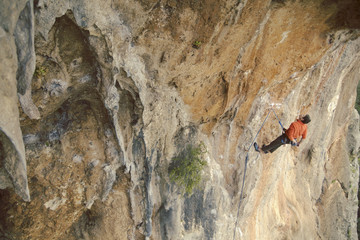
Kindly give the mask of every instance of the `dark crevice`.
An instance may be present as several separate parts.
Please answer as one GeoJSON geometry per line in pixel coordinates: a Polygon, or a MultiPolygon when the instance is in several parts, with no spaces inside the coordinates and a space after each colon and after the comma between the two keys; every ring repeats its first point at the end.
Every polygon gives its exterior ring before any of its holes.
{"type": "Polygon", "coordinates": [[[324,0],[322,4],[325,8],[328,7],[336,7],[336,12],[327,20],[327,24],[329,24],[330,25],[332,29],[336,30],[343,29],[360,29],[360,1],[356,0],[324,0]]]}

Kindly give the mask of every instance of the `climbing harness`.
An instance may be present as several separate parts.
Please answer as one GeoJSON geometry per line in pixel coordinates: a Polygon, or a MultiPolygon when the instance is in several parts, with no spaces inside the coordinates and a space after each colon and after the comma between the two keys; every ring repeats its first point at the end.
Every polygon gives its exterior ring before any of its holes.
{"type": "MultiPolygon", "coordinates": [[[[284,128],[280,120],[276,114],[273,108],[271,107],[266,117],[257,133],[254,138],[247,150],[247,153],[245,159],[245,166],[244,170],[243,179],[241,190],[239,203],[238,206],[237,216],[234,230],[233,239],[235,239],[236,231],[236,227],[238,223],[239,214],[240,210],[240,206],[242,201],[243,196],[243,192],[245,180],[246,173],[248,160],[249,160],[249,151],[250,149],[253,145],[258,135],[263,127],[269,116],[271,112],[272,111],[275,115],[281,127],[282,131],[283,131],[284,128]]],[[[257,160],[260,154],[258,154],[256,159],[255,161],[257,160]]]]}

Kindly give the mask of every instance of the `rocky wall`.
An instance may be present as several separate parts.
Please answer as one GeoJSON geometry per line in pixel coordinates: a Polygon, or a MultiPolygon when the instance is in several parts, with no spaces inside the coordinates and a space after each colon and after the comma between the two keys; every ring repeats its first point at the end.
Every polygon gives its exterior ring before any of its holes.
{"type": "Polygon", "coordinates": [[[9,239],[356,239],[359,171],[359,115],[354,109],[360,62],[359,3],[351,0],[341,1],[234,1],[130,1],[126,0],[78,1],[31,0],[27,1],[6,1],[1,7],[0,50],[4,58],[0,60],[2,100],[0,122],[0,178],[0,210],[4,216],[0,222],[0,236],[9,239]],[[192,195],[182,195],[177,186],[169,180],[168,170],[172,160],[189,144],[195,145],[205,142],[207,167],[202,171],[202,182],[192,195]],[[300,114],[311,114],[308,137],[299,148],[284,146],[272,154],[260,155],[254,151],[251,144],[254,139],[260,144],[269,142],[282,132],[278,120],[286,127],[300,114]]]}

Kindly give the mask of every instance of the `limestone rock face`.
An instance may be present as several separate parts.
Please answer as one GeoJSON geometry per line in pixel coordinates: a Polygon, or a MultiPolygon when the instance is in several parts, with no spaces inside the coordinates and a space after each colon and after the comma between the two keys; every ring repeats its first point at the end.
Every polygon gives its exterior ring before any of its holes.
{"type": "Polygon", "coordinates": [[[359,166],[359,115],[354,108],[360,73],[360,3],[354,0],[342,1],[219,0],[195,1],[131,1],[127,0],[95,1],[18,0],[0,4],[0,70],[1,74],[0,157],[0,237],[8,239],[268,239],[357,239],[357,225],[359,166]],[[203,157],[208,164],[200,173],[203,179],[192,195],[183,195],[177,185],[170,181],[169,174],[172,160],[189,146],[201,143],[205,144],[207,151],[203,157]],[[301,114],[309,114],[312,120],[308,125],[308,135],[299,147],[282,146],[272,154],[257,154],[251,143],[267,144],[283,132],[279,122],[286,128],[301,114]]]}
{"type": "Polygon", "coordinates": [[[1,58],[0,62],[1,82],[0,95],[1,101],[0,112],[1,110],[0,123],[0,153],[1,157],[0,170],[0,180],[1,178],[0,188],[3,189],[10,186],[14,188],[16,193],[26,201],[30,200],[28,185],[26,165],[25,154],[25,150],[20,127],[17,94],[17,88],[16,73],[18,68],[18,64],[15,43],[15,29],[21,12],[25,5],[25,1],[5,1],[0,8],[1,15],[0,38],[0,52],[1,58]]]}

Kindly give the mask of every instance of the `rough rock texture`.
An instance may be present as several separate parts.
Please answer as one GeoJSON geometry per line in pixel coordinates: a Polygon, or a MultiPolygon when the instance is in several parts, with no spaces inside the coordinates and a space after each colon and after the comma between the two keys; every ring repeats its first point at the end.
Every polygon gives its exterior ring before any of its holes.
{"type": "Polygon", "coordinates": [[[1,76],[0,155],[0,213],[0,237],[11,239],[357,239],[357,222],[359,170],[358,156],[360,143],[359,116],[354,108],[360,73],[360,3],[354,0],[338,1],[262,0],[152,1],[132,0],[80,1],[31,0],[25,1],[6,1],[0,5],[0,68],[1,76]],[[189,143],[195,145],[203,141],[207,148],[206,160],[208,164],[202,173],[202,182],[191,196],[182,196],[176,185],[169,180],[168,171],[172,158],[180,154],[189,143]],[[251,147],[254,136],[259,144],[267,143],[281,133],[277,118],[287,127],[300,114],[309,113],[312,119],[307,138],[299,148],[284,146],[272,154],[259,156],[251,147]],[[264,119],[268,120],[257,136],[264,119]]]}
{"type": "Polygon", "coordinates": [[[15,41],[17,52],[18,59],[17,80],[17,86],[18,90],[19,98],[23,111],[32,119],[39,119],[40,115],[38,109],[33,103],[31,96],[31,85],[33,74],[35,70],[35,59],[34,28],[34,20],[33,5],[32,1],[28,1],[24,8],[21,12],[18,20],[16,26],[14,34],[15,41]]]}

